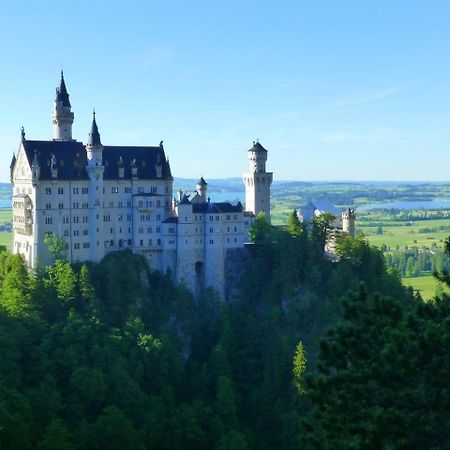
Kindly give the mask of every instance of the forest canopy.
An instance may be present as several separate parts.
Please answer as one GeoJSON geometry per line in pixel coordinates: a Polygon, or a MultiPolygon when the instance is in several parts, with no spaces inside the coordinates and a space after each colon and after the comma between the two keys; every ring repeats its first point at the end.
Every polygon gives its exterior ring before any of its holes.
{"type": "Polygon", "coordinates": [[[426,304],[402,286],[395,272],[387,269],[381,252],[368,246],[362,238],[338,238],[338,263],[324,257],[323,242],[326,223],[316,220],[309,229],[292,215],[286,227],[271,227],[261,216],[252,231],[256,243],[251,250],[251,262],[242,281],[239,299],[227,304],[208,289],[197,300],[181,285],[173,285],[170,275],[151,271],[143,258],[126,251],[109,254],[98,264],[70,264],[58,258],[53,265],[30,272],[19,256],[0,251],[0,424],[0,449],[167,449],[426,448],[447,448],[450,438],[441,430],[448,430],[449,402],[447,387],[449,360],[448,297],[426,304]]]}

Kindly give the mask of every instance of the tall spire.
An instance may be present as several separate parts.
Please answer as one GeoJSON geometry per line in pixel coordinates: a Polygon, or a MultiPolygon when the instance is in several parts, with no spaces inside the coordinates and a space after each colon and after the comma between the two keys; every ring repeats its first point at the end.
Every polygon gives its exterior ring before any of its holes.
{"type": "Polygon", "coordinates": [[[60,141],[72,141],[72,126],[74,118],[74,114],[71,111],[71,105],[69,99],[69,95],[65,83],[63,71],[61,74],[60,86],[56,90],[56,98],[55,98],[52,116],[53,130],[53,140],[60,141]]]}
{"type": "Polygon", "coordinates": [[[102,146],[100,136],[98,129],[97,122],[96,124],[95,109],[93,112],[93,119],[92,123],[91,130],[88,136],[87,145],[93,147],[98,147],[102,146]]]}
{"type": "Polygon", "coordinates": [[[65,83],[63,71],[61,71],[61,75],[60,86],[56,91],[56,100],[54,101],[61,102],[62,102],[63,106],[71,108],[71,105],[69,100],[69,96],[65,83]]]}

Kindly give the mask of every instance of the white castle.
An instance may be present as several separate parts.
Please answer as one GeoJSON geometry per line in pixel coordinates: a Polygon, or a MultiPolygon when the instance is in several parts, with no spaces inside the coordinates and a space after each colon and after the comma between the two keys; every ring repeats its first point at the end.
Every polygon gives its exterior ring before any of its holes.
{"type": "Polygon", "coordinates": [[[230,249],[243,248],[248,239],[248,232],[256,215],[262,210],[270,220],[270,191],[273,174],[266,171],[267,150],[257,141],[248,152],[249,170],[243,177],[246,191],[245,209],[239,201],[236,205],[226,202],[212,203],[207,195],[207,183],[201,177],[192,195],[180,192],[175,200],[173,196],[173,179],[169,162],[165,154],[162,141],[158,146],[108,146],[102,144],[94,112],[91,131],[85,144],[72,138],[72,127],[74,116],[62,72],[60,86],[56,91],[52,118],[54,139],[47,141],[27,140],[23,130],[19,149],[10,166],[13,189],[13,252],[23,255],[30,268],[48,264],[53,257],[44,241],[47,236],[56,236],[65,240],[68,262],[99,261],[109,252],[124,249],[146,256],[151,268],[165,272],[170,270],[175,280],[183,283],[194,293],[207,286],[213,287],[223,296],[225,285],[226,258],[230,249]]]}

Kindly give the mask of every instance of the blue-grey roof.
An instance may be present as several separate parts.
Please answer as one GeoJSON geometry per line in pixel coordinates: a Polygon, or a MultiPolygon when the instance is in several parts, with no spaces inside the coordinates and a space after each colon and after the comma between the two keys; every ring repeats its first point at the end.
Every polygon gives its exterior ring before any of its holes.
{"type": "Polygon", "coordinates": [[[314,213],[316,210],[324,213],[329,213],[335,215],[339,215],[340,211],[328,200],[316,200],[308,202],[308,204],[300,208],[300,212],[302,216],[304,221],[311,221],[314,217],[314,213]]]}
{"type": "Polygon", "coordinates": [[[93,119],[91,127],[91,130],[88,136],[87,145],[99,147],[98,146],[102,146],[100,136],[98,129],[97,122],[96,124],[95,111],[93,114],[93,119]]]}
{"type": "Polygon", "coordinates": [[[253,142],[253,147],[247,151],[256,152],[266,152],[267,154],[267,150],[257,141],[253,142]]]}
{"type": "MultiPolygon", "coordinates": [[[[65,180],[88,179],[87,173],[85,169],[87,163],[86,150],[82,142],[74,141],[39,141],[25,140],[23,145],[31,168],[35,150],[38,160],[41,179],[53,179],[51,176],[50,163],[52,155],[55,155],[58,172],[57,179],[65,180]]],[[[118,161],[121,156],[124,166],[124,179],[132,179],[131,162],[135,159],[139,179],[157,179],[155,166],[158,156],[162,165],[161,179],[171,179],[170,170],[163,149],[159,146],[152,147],[112,146],[103,146],[104,179],[118,179],[118,161]]]]}
{"type": "Polygon", "coordinates": [[[208,185],[207,184],[207,183],[202,176],[197,183],[197,185],[204,186],[208,185]]]}
{"type": "Polygon", "coordinates": [[[243,208],[241,203],[239,201],[235,206],[228,202],[223,202],[215,203],[207,202],[205,203],[193,204],[193,213],[229,213],[242,212],[243,208]]]}
{"type": "Polygon", "coordinates": [[[56,89],[56,101],[60,101],[64,104],[62,106],[71,107],[71,105],[69,99],[69,95],[67,91],[64,78],[63,71],[61,71],[61,76],[60,87],[56,89]]]}

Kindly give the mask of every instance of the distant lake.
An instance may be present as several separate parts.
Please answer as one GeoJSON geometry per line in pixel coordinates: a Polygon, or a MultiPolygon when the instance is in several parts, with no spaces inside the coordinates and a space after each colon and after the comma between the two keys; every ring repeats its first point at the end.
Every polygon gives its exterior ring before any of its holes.
{"type": "Polygon", "coordinates": [[[417,201],[405,201],[395,202],[375,203],[367,204],[356,207],[357,211],[366,211],[376,209],[405,209],[409,210],[414,209],[427,209],[425,210],[434,209],[450,209],[450,199],[435,199],[437,200],[417,201]]]}
{"type": "Polygon", "coordinates": [[[210,194],[212,203],[213,202],[227,202],[236,203],[237,201],[238,200],[242,202],[245,200],[245,192],[243,191],[225,191],[215,192],[211,191],[213,192],[208,192],[208,196],[210,194]]]}

